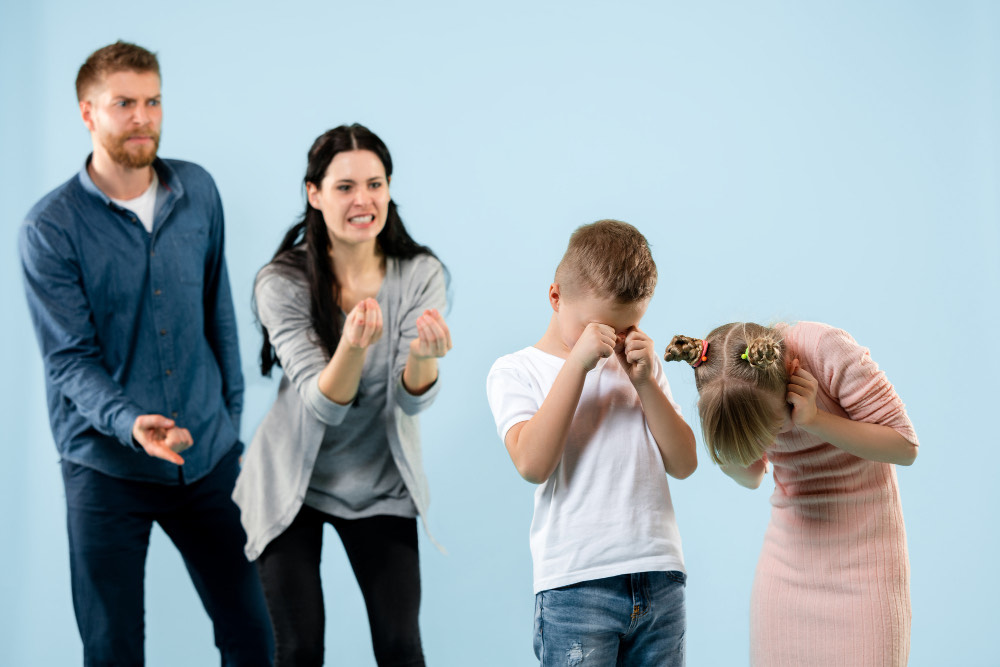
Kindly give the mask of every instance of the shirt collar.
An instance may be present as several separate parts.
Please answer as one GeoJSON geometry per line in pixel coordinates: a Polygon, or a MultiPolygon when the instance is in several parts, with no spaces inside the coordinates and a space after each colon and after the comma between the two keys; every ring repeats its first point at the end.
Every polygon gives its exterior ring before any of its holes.
{"type": "MultiPolygon", "coordinates": [[[[156,157],[152,166],[156,171],[161,186],[167,191],[168,195],[179,197],[183,195],[183,188],[174,170],[161,158],[156,157]]],[[[78,175],[80,183],[86,192],[98,197],[106,204],[112,203],[110,197],[96,186],[90,176],[87,168],[92,158],[92,153],[87,156],[78,175]]]]}

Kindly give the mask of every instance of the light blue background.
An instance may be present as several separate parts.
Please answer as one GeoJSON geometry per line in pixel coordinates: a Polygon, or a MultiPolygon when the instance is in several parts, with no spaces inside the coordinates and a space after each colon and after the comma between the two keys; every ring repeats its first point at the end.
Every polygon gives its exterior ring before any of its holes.
{"type": "MultiPolygon", "coordinates": [[[[673,333],[702,334],[726,320],[822,320],[844,327],[870,349],[905,399],[923,445],[915,466],[898,469],[912,566],[912,665],[995,665],[998,537],[996,527],[996,379],[1000,365],[1000,191],[1000,8],[993,2],[540,3],[340,2],[147,3],[7,0],[0,8],[0,217],[3,221],[0,342],[7,355],[0,395],[4,433],[0,477],[0,665],[78,664],[81,653],[70,598],[61,478],[45,414],[41,364],[25,308],[15,250],[16,227],[35,200],[77,172],[91,146],[72,91],[77,68],[92,50],[121,37],[159,52],[163,74],[165,121],[161,155],[197,161],[214,173],[226,207],[228,255],[248,383],[243,439],[248,441],[277,388],[254,371],[259,340],[250,310],[252,278],[302,208],[305,154],[314,136],[342,122],[363,121],[383,137],[397,162],[392,192],[414,237],[432,246],[453,272],[453,351],[443,363],[441,396],[423,421],[425,457],[433,494],[431,526],[450,554],[444,557],[422,539],[423,633],[429,665],[531,665],[532,598],[527,535],[534,487],[519,479],[494,429],[483,382],[494,358],[537,341],[549,320],[546,287],[572,228],[605,216],[633,222],[649,237],[660,271],[660,283],[643,325],[661,350],[673,333]]],[[[745,664],[749,590],[769,510],[769,488],[749,493],[724,477],[701,450],[701,467],[690,479],[671,483],[688,566],[689,665],[745,664]]],[[[218,664],[209,624],[174,548],[156,531],[148,560],[147,655],[153,666],[218,664]]],[[[374,665],[361,597],[332,531],[324,552],[328,664],[374,665]]],[[[692,373],[676,363],[666,372],[689,421],[696,422],[692,373]]]]}

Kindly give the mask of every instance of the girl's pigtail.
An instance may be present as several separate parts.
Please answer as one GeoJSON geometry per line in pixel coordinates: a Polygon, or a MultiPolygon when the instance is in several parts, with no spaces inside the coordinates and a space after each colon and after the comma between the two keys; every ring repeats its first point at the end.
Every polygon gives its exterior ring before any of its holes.
{"type": "Polygon", "coordinates": [[[752,367],[765,371],[781,359],[781,346],[780,341],[773,336],[766,335],[759,336],[748,342],[748,346],[743,356],[752,367]]]}
{"type": "Polygon", "coordinates": [[[675,335],[666,349],[664,356],[664,361],[683,361],[695,368],[707,360],[707,353],[708,345],[706,340],[681,335],[675,335]]]}

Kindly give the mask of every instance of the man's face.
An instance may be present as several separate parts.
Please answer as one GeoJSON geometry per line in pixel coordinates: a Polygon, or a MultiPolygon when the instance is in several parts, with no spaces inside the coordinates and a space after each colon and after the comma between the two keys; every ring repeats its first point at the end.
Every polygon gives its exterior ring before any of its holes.
{"type": "Polygon", "coordinates": [[[105,151],[114,163],[133,169],[145,168],[152,164],[158,148],[162,118],[162,110],[160,100],[160,78],[155,72],[120,71],[106,75],[101,83],[93,85],[80,105],[82,118],[91,132],[95,151],[105,151]]]}

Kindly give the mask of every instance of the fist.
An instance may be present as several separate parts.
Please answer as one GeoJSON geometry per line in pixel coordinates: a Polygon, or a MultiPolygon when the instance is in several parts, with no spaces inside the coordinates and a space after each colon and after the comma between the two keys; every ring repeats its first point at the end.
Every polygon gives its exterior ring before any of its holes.
{"type": "Polygon", "coordinates": [[[611,326],[595,322],[587,325],[570,352],[570,358],[580,363],[587,372],[595,368],[600,359],[607,358],[614,354],[619,341],[615,331],[611,326]]]}
{"type": "Polygon", "coordinates": [[[381,309],[377,301],[373,298],[368,298],[359,302],[348,314],[345,321],[341,338],[352,348],[365,349],[379,340],[383,332],[383,321],[381,309]]]}
{"type": "Polygon", "coordinates": [[[644,333],[637,329],[633,329],[619,336],[619,343],[615,351],[620,364],[634,386],[638,386],[648,381],[652,376],[655,352],[653,341],[644,333]]]}
{"type": "Polygon", "coordinates": [[[416,321],[418,337],[410,342],[410,352],[413,357],[419,360],[444,357],[452,347],[452,341],[449,329],[443,317],[437,309],[427,309],[416,321]]]}

